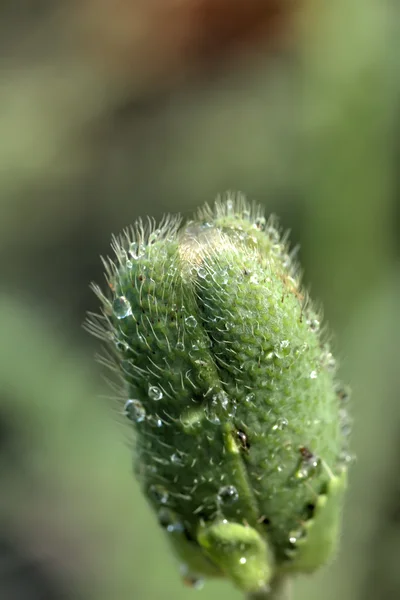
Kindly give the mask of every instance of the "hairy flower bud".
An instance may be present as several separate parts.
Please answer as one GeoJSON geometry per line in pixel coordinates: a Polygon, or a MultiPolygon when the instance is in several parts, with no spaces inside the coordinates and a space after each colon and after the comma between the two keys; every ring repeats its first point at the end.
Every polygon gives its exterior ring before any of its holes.
{"type": "Polygon", "coordinates": [[[245,592],[258,593],[267,589],[270,583],[292,572],[312,572],[331,558],[336,546],[347,466],[349,422],[344,403],[349,393],[337,382],[335,361],[321,332],[320,317],[300,287],[299,271],[273,219],[266,220],[259,206],[248,204],[242,197],[229,194],[217,201],[213,210],[207,206],[183,226],[179,218],[165,218],[158,227],[150,220],[146,226],[140,221],[113,242],[117,262],[105,261],[110,294],[104,295],[96,285],[95,290],[102,302],[103,316],[91,317],[89,330],[109,343],[114,358],[110,365],[121,375],[127,400],[123,411],[134,426],[136,443],[135,466],[142,488],[179,556],[187,565],[186,580],[193,582],[201,576],[226,576],[245,592]]]}

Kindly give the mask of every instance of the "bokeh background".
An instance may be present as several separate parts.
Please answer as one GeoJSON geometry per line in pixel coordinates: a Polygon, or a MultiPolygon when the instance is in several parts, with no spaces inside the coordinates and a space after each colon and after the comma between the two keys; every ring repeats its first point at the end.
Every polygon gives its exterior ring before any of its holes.
{"type": "Polygon", "coordinates": [[[98,308],[88,283],[104,281],[99,255],[110,253],[110,237],[141,215],[180,212],[185,215],[226,189],[240,190],[279,216],[282,226],[291,229],[292,244],[299,244],[305,284],[322,304],[341,366],[341,377],[353,386],[354,448],[356,456],[345,511],[340,554],[334,564],[312,577],[295,580],[294,600],[400,598],[400,375],[399,162],[400,145],[400,8],[394,0],[68,0],[2,0],[0,10],[0,599],[31,600],[231,599],[241,596],[227,584],[210,582],[199,592],[183,586],[173,557],[133,477],[127,430],[119,425],[102,370],[93,358],[100,346],[82,328],[86,311],[98,308]]]}

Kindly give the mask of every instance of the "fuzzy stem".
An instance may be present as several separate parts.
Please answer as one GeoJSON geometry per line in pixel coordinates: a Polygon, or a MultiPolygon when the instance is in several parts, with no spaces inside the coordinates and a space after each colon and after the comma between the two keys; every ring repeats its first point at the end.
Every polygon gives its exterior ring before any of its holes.
{"type": "Polygon", "coordinates": [[[276,579],[271,585],[268,591],[266,591],[247,595],[247,600],[291,600],[291,587],[289,579],[276,579]]]}

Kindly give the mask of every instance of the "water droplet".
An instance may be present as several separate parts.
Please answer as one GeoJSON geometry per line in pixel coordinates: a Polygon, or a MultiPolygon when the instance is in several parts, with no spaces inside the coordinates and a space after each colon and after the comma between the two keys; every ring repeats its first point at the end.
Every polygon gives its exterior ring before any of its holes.
{"type": "Polygon", "coordinates": [[[223,410],[228,411],[228,416],[233,416],[236,409],[236,408],[233,403],[230,405],[228,396],[225,391],[220,391],[212,397],[212,404],[213,406],[218,408],[220,406],[223,410]]]}
{"type": "Polygon", "coordinates": [[[155,386],[149,386],[148,393],[148,395],[151,399],[155,401],[159,401],[163,397],[163,393],[160,388],[159,388],[155,386]]]}
{"type": "Polygon", "coordinates": [[[314,475],[317,471],[321,463],[320,459],[315,456],[309,449],[305,447],[301,447],[300,450],[301,457],[294,476],[297,481],[302,481],[307,479],[314,475]]]}
{"type": "Polygon", "coordinates": [[[318,319],[314,318],[312,319],[308,319],[307,322],[308,327],[309,325],[310,330],[315,332],[319,330],[320,326],[320,322],[318,319]]]}
{"type": "Polygon", "coordinates": [[[148,241],[149,245],[154,244],[157,240],[161,232],[161,230],[160,229],[156,229],[150,233],[149,236],[148,241]]]}
{"type": "Polygon", "coordinates": [[[164,528],[170,533],[184,533],[184,526],[182,522],[178,519],[177,515],[167,508],[163,507],[159,510],[158,516],[159,524],[164,528]]]}
{"type": "Polygon", "coordinates": [[[255,398],[255,394],[254,393],[250,393],[246,395],[245,400],[245,401],[251,403],[249,402],[254,402],[255,398]]]}
{"type": "Polygon", "coordinates": [[[123,352],[127,352],[129,349],[129,345],[124,341],[120,340],[116,340],[115,343],[115,345],[118,351],[123,352]]]}
{"type": "Polygon", "coordinates": [[[195,317],[191,315],[185,318],[185,323],[189,328],[193,328],[197,325],[197,321],[195,317]]]}
{"type": "Polygon", "coordinates": [[[151,496],[157,503],[161,504],[165,504],[168,502],[169,494],[166,488],[159,484],[152,484],[149,489],[149,492],[151,496]]]}
{"type": "Polygon", "coordinates": [[[318,375],[316,370],[312,370],[314,371],[311,371],[310,376],[311,379],[316,379],[318,375]]]}
{"type": "Polygon", "coordinates": [[[144,244],[140,244],[137,242],[132,242],[129,247],[129,253],[132,258],[132,259],[137,260],[144,256],[146,251],[146,247],[144,244]]]}
{"type": "Polygon", "coordinates": [[[218,499],[221,503],[229,505],[234,503],[238,500],[239,496],[237,489],[233,486],[232,485],[228,485],[220,488],[218,494],[218,499]]]}
{"type": "Polygon", "coordinates": [[[198,339],[197,342],[198,347],[204,349],[209,348],[212,346],[212,342],[210,338],[208,337],[205,337],[198,339]]]}
{"type": "Polygon", "coordinates": [[[297,530],[291,531],[289,535],[289,540],[290,544],[295,545],[298,541],[299,540],[304,537],[305,533],[303,529],[299,529],[297,530]]]}
{"type": "Polygon", "coordinates": [[[207,276],[207,270],[203,267],[199,267],[197,271],[198,277],[202,279],[205,279],[207,276]]]}
{"type": "Polygon", "coordinates": [[[118,319],[123,319],[132,314],[132,310],[129,302],[124,296],[120,296],[114,300],[112,306],[114,314],[118,319]]]}
{"type": "Polygon", "coordinates": [[[255,228],[261,231],[264,231],[266,227],[266,221],[265,217],[261,217],[261,216],[256,218],[254,224],[255,228]]]}
{"type": "Polygon", "coordinates": [[[351,395],[350,388],[341,384],[338,384],[335,389],[336,394],[340,402],[343,404],[347,403],[349,400],[351,395]]]}
{"type": "Polygon", "coordinates": [[[256,274],[252,274],[249,279],[250,283],[252,283],[257,285],[259,282],[258,275],[256,274]]]}
{"type": "Polygon", "coordinates": [[[297,356],[297,357],[308,351],[309,347],[308,343],[305,342],[295,350],[295,356],[297,356]]]}
{"type": "Polygon", "coordinates": [[[341,465],[348,466],[354,463],[356,459],[356,455],[346,450],[344,450],[340,453],[339,458],[339,462],[341,465]]]}
{"type": "Polygon", "coordinates": [[[172,464],[179,466],[183,466],[184,464],[183,457],[178,453],[176,452],[171,455],[170,459],[172,464]]]}
{"type": "Polygon", "coordinates": [[[239,563],[243,565],[244,563],[245,565],[247,561],[246,557],[242,557],[239,559],[239,563]]]}
{"type": "Polygon", "coordinates": [[[274,351],[274,355],[279,359],[281,359],[289,354],[290,350],[289,351],[290,343],[288,340],[282,340],[274,351]]]}
{"type": "Polygon", "coordinates": [[[220,419],[217,413],[210,407],[211,408],[206,409],[206,416],[208,421],[213,424],[216,425],[220,424],[220,419]]]}
{"type": "Polygon", "coordinates": [[[132,269],[133,265],[132,261],[128,259],[127,261],[126,259],[126,268],[128,269],[132,269]]]}
{"type": "Polygon", "coordinates": [[[283,430],[288,426],[288,420],[285,418],[281,418],[276,421],[272,428],[272,431],[283,430]]]}
{"type": "Polygon", "coordinates": [[[189,568],[186,564],[182,564],[180,568],[183,583],[187,586],[193,589],[200,590],[204,585],[204,579],[190,572],[189,568]]]}
{"type": "Polygon", "coordinates": [[[182,341],[178,341],[176,344],[176,348],[179,350],[184,350],[185,348],[185,346],[183,342],[182,341]]]}
{"type": "Polygon", "coordinates": [[[321,361],[323,366],[330,372],[334,372],[336,369],[336,361],[331,352],[328,351],[323,354],[322,359],[321,361]]]}
{"type": "Polygon", "coordinates": [[[158,415],[149,415],[147,418],[148,423],[153,427],[155,427],[159,428],[163,426],[163,421],[160,419],[158,415]]]}
{"type": "Polygon", "coordinates": [[[128,419],[137,423],[143,422],[146,416],[146,411],[145,409],[139,400],[129,399],[126,403],[124,407],[124,414],[128,419]]]}

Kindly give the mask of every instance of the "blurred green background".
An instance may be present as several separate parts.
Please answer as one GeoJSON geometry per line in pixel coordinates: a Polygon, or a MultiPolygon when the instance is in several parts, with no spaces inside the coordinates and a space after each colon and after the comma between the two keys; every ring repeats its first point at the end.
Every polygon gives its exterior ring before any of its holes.
{"type": "Polygon", "coordinates": [[[324,307],[325,318],[334,333],[333,344],[341,364],[341,377],[353,387],[354,449],[357,459],[351,470],[340,553],[334,564],[311,578],[298,578],[293,589],[295,600],[400,598],[400,367],[398,345],[400,337],[399,201],[400,77],[400,10],[396,2],[377,0],[338,0],[332,3],[278,1],[270,12],[255,0],[213,0],[214,11],[198,12],[207,0],[87,0],[75,1],[5,0],[0,5],[0,487],[0,598],[7,600],[124,600],[133,599],[240,598],[228,584],[209,582],[200,593],[183,586],[173,557],[133,477],[128,430],[119,424],[102,369],[93,359],[100,346],[82,328],[86,310],[98,309],[89,281],[104,281],[99,254],[108,254],[110,237],[139,216],[178,212],[189,215],[197,206],[227,189],[240,190],[278,215],[299,250],[306,284],[324,307]]]}

